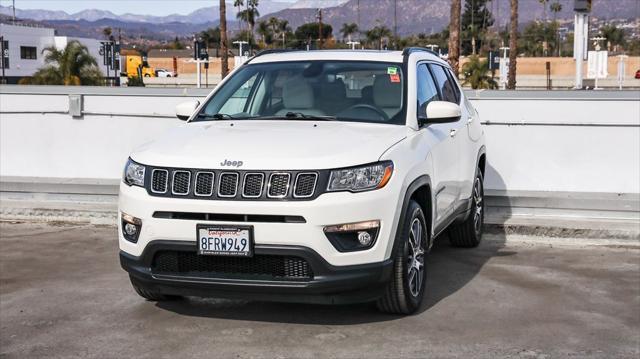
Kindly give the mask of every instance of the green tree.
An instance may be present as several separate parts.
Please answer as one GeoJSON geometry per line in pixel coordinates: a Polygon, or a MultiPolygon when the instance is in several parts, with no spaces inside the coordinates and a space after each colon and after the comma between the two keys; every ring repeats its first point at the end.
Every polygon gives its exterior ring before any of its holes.
{"type": "Polygon", "coordinates": [[[392,31],[384,25],[378,25],[371,29],[366,32],[366,39],[370,46],[375,45],[375,48],[382,49],[383,39],[387,38],[388,40],[392,35],[392,31]]]}
{"type": "MultiPolygon", "coordinates": [[[[320,38],[320,34],[319,23],[315,22],[307,23],[300,26],[295,30],[295,38],[299,41],[299,45],[307,44],[307,43],[311,44],[311,42],[320,38]]],[[[322,29],[323,39],[327,39],[331,37],[333,32],[331,25],[327,24],[323,24],[322,29]]]]}
{"type": "Polygon", "coordinates": [[[358,31],[358,25],[355,23],[344,23],[340,31],[343,37],[343,40],[347,39],[345,40],[351,41],[351,35],[356,34],[358,31]]]}
{"type": "Polygon", "coordinates": [[[550,5],[550,9],[553,14],[554,20],[554,21],[558,19],[557,18],[558,13],[562,11],[562,4],[557,1],[550,5]]]}
{"type": "Polygon", "coordinates": [[[104,83],[103,75],[98,66],[96,60],[89,52],[86,46],[76,40],[68,42],[64,49],[59,50],[53,46],[47,47],[43,50],[45,66],[37,70],[31,78],[25,78],[19,82],[22,84],[51,85],[100,85],[104,83]]]}
{"type": "Polygon", "coordinates": [[[498,86],[497,82],[489,75],[489,68],[487,60],[480,60],[479,56],[475,55],[470,57],[468,62],[463,65],[462,70],[464,78],[463,84],[469,85],[474,89],[496,89],[498,86]]]}
{"type": "Polygon", "coordinates": [[[288,21],[283,19],[282,20],[275,17],[270,17],[268,21],[269,25],[270,25],[274,40],[274,42],[282,42],[284,48],[288,39],[289,41],[294,40],[294,35],[292,31],[288,21]]]}
{"type": "Polygon", "coordinates": [[[221,33],[220,27],[213,28],[209,28],[199,33],[198,36],[204,41],[208,48],[218,48],[220,43],[221,33]]]}
{"type": "MultiPolygon", "coordinates": [[[[253,33],[257,18],[261,15],[260,14],[257,8],[260,0],[247,0],[247,7],[243,10],[239,11],[236,15],[239,20],[243,21],[248,24],[250,34],[253,33]]],[[[239,1],[241,7],[243,5],[243,1],[239,1]]]]}
{"type": "Polygon", "coordinates": [[[533,57],[546,56],[557,52],[558,42],[556,35],[558,30],[558,22],[535,22],[535,21],[528,24],[525,28],[519,40],[518,49],[523,52],[527,56],[533,57]]]}
{"type": "Polygon", "coordinates": [[[110,27],[104,27],[102,31],[103,34],[107,40],[112,41],[114,40],[114,38],[112,34],[112,28],[110,27]]]}
{"type": "Polygon", "coordinates": [[[177,36],[176,36],[170,45],[170,48],[178,50],[184,49],[185,47],[177,36]]]}
{"type": "Polygon", "coordinates": [[[267,46],[273,43],[273,32],[270,26],[267,21],[260,21],[258,24],[256,32],[260,36],[263,46],[267,46]]]}
{"type": "Polygon", "coordinates": [[[617,50],[619,46],[624,46],[626,42],[625,35],[624,31],[614,25],[605,25],[600,28],[600,32],[605,39],[606,37],[607,51],[617,50]]]}
{"type": "Polygon", "coordinates": [[[461,44],[462,50],[465,53],[478,54],[477,50],[482,47],[483,40],[488,28],[492,26],[494,22],[493,16],[487,6],[488,0],[469,0],[465,2],[464,11],[461,18],[462,40],[461,44]]]}

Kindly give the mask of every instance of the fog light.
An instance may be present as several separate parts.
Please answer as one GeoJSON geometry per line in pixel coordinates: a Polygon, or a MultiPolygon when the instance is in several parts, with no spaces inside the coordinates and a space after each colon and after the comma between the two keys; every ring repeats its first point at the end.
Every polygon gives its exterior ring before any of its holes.
{"type": "Polygon", "coordinates": [[[137,233],[137,227],[134,225],[130,223],[126,223],[124,227],[124,230],[127,235],[131,236],[135,236],[137,233]]]}
{"type": "Polygon", "coordinates": [[[324,233],[334,247],[340,252],[348,252],[365,250],[373,247],[379,232],[380,226],[380,220],[370,220],[372,221],[367,221],[334,225],[324,227],[324,233]]]}
{"type": "Polygon", "coordinates": [[[140,219],[125,213],[121,213],[121,221],[122,233],[125,239],[133,243],[137,243],[141,228],[142,224],[142,220],[140,219]]]}
{"type": "Polygon", "coordinates": [[[358,232],[358,238],[357,236],[359,243],[363,246],[369,246],[371,243],[372,239],[371,235],[367,232],[363,231],[359,231],[361,232],[358,232]]]}

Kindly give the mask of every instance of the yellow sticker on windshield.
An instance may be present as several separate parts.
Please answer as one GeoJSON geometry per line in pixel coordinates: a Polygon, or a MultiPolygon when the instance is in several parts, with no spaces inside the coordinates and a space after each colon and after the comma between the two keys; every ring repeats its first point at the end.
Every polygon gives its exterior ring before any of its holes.
{"type": "Polygon", "coordinates": [[[397,68],[395,67],[388,67],[387,72],[390,75],[396,75],[397,73],[397,68]]]}

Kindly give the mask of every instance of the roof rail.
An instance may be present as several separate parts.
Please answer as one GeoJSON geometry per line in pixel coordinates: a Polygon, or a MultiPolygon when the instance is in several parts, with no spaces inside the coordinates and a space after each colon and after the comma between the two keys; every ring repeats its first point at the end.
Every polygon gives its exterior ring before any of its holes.
{"type": "Polygon", "coordinates": [[[302,50],[292,49],[266,49],[259,52],[255,55],[248,59],[245,63],[248,63],[254,59],[260,56],[277,53],[283,53],[296,51],[300,51],[302,50]]]}
{"type": "Polygon", "coordinates": [[[420,47],[408,47],[403,50],[402,55],[405,57],[407,57],[413,53],[418,52],[426,52],[434,55],[438,57],[439,57],[439,54],[432,50],[426,48],[420,47]]]}

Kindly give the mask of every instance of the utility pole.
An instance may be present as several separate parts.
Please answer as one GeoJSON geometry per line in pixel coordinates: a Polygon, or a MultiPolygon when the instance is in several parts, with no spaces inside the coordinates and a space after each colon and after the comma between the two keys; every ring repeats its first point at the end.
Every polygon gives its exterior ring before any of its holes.
{"type": "Polygon", "coordinates": [[[13,0],[12,4],[13,16],[13,25],[15,25],[16,21],[16,13],[15,0],[13,0]]]}
{"type": "Polygon", "coordinates": [[[0,81],[0,85],[5,83],[5,54],[4,41],[4,37],[0,35],[0,65],[2,69],[2,81],[0,81]]]}
{"type": "Polygon", "coordinates": [[[397,30],[397,0],[394,0],[394,50],[397,46],[397,41],[398,37],[397,30]]]}
{"type": "Polygon", "coordinates": [[[322,10],[323,9],[319,8],[317,17],[319,22],[319,49],[321,50],[323,47],[323,31],[322,14],[322,10]]]}

